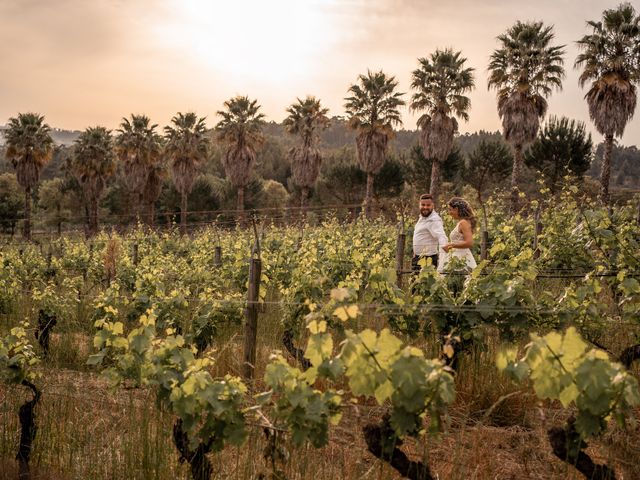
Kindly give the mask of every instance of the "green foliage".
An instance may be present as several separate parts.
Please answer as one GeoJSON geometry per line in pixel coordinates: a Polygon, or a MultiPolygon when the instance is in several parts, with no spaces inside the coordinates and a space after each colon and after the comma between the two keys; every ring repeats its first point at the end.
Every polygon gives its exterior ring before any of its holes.
{"type": "MultiPolygon", "coordinates": [[[[455,52],[451,49],[437,50],[428,57],[417,59],[421,67],[412,73],[412,87],[417,92],[412,96],[411,109],[419,111],[424,110],[427,116],[434,117],[437,113],[468,120],[468,111],[472,102],[464,94],[472,90],[474,86],[473,68],[464,68],[467,59],[462,56],[461,52],[455,52]]],[[[422,124],[425,120],[419,120],[418,124],[422,124]]]]}
{"type": "Polygon", "coordinates": [[[38,375],[34,369],[39,360],[34,351],[33,347],[27,339],[27,333],[30,329],[30,325],[25,321],[18,326],[11,329],[9,333],[4,336],[0,337],[0,380],[2,383],[15,384],[19,384],[26,380],[30,382],[36,379],[38,375]]]}
{"type": "MultiPolygon", "coordinates": [[[[398,84],[394,76],[388,76],[381,71],[377,72],[368,71],[366,75],[358,75],[358,82],[349,88],[349,97],[345,98],[346,102],[345,107],[350,126],[359,133],[366,132],[378,132],[391,135],[391,127],[402,124],[398,108],[406,103],[401,98],[403,93],[394,91],[398,84]]],[[[369,168],[363,168],[364,171],[369,172],[369,168]]]]}
{"type": "MultiPolygon", "coordinates": [[[[266,369],[266,391],[253,400],[235,378],[213,378],[211,364],[220,332],[241,323],[246,302],[248,262],[255,239],[249,230],[205,228],[188,239],[173,232],[134,231],[125,236],[99,234],[91,243],[62,239],[51,244],[54,254],[48,266],[47,251],[35,245],[7,246],[0,253],[0,304],[5,312],[14,309],[16,299],[28,291],[34,308],[77,319],[87,304],[97,329],[94,336],[96,353],[90,358],[114,384],[152,388],[160,404],[183,421],[191,440],[222,447],[228,443],[240,443],[246,432],[244,421],[255,413],[257,423],[290,432],[295,445],[325,446],[332,425],[350,402],[375,402],[389,409],[389,419],[398,439],[427,432],[426,418],[432,430],[442,430],[453,394],[451,374],[440,361],[426,359],[421,351],[396,338],[398,331],[417,341],[420,334],[459,337],[466,348],[472,341],[481,348],[487,335],[517,337],[535,328],[574,324],[585,338],[593,338],[618,321],[637,322],[640,305],[638,228],[634,221],[637,205],[622,206],[612,213],[577,198],[575,190],[567,189],[553,201],[540,201],[544,230],[539,239],[540,258],[536,258],[531,247],[535,229],[533,215],[508,218],[499,204],[488,211],[495,238],[488,262],[482,263],[469,275],[463,271],[441,276],[428,264],[402,288],[398,286],[394,263],[396,227],[384,221],[339,222],[330,216],[321,225],[298,228],[259,227],[263,276],[260,280],[260,299],[268,308],[276,301],[285,328],[302,337],[304,356],[312,365],[306,372],[288,365],[280,354],[273,357],[266,369]],[[112,240],[122,246],[111,258],[116,268],[109,285],[105,282],[108,245],[112,240]],[[577,278],[545,279],[547,268],[578,268],[577,278]],[[216,263],[214,246],[222,247],[222,265],[216,263]],[[133,264],[132,245],[138,245],[138,263],[133,264]],[[370,329],[374,321],[388,328],[377,332],[370,329]],[[599,277],[612,269],[616,274],[599,277]]],[[[572,363],[571,381],[585,389],[587,397],[575,396],[561,367],[540,348],[519,362],[504,363],[523,379],[536,360],[548,365],[537,381],[553,378],[553,387],[541,385],[541,393],[554,395],[585,411],[580,429],[595,432],[596,418],[616,417],[624,406],[615,396],[620,393],[633,406],[634,383],[618,366],[585,348],[572,363]],[[589,381],[605,386],[597,396],[589,381]],[[626,385],[621,391],[616,378],[626,385]]],[[[573,337],[559,342],[561,352],[575,350],[573,337]]]]}
{"type": "Polygon", "coordinates": [[[322,174],[319,188],[327,192],[334,203],[335,199],[348,205],[359,204],[364,196],[364,191],[366,184],[366,174],[356,165],[348,160],[353,159],[353,153],[349,152],[348,158],[338,158],[337,160],[323,163],[322,174]]]}
{"type": "Polygon", "coordinates": [[[573,175],[579,178],[589,169],[591,162],[593,145],[591,139],[591,135],[586,132],[585,124],[568,118],[551,116],[540,132],[537,138],[526,152],[525,157],[525,163],[530,167],[541,171],[552,194],[557,191],[563,178],[568,175],[573,175]]]}
{"type": "Polygon", "coordinates": [[[626,125],[633,115],[637,99],[634,86],[640,79],[640,66],[637,59],[640,36],[640,17],[631,3],[621,3],[615,8],[604,10],[601,20],[586,22],[592,31],[577,42],[581,52],[576,59],[575,66],[583,68],[579,80],[581,87],[590,82],[590,89],[585,96],[589,107],[590,116],[599,132],[608,137],[622,137],[626,125]]]}
{"type": "MultiPolygon", "coordinates": [[[[430,174],[432,166],[432,160],[427,158],[419,145],[415,145],[410,150],[407,161],[407,180],[418,192],[430,192],[430,174]]],[[[454,148],[441,165],[441,176],[443,181],[457,183],[460,179],[460,173],[464,167],[464,158],[459,149],[454,147],[454,148]]]]}
{"type": "Polygon", "coordinates": [[[225,109],[216,113],[222,118],[215,128],[219,139],[225,144],[225,152],[222,158],[222,163],[227,177],[233,186],[240,188],[245,187],[248,183],[256,158],[256,151],[264,142],[264,137],[262,133],[264,115],[258,111],[261,107],[256,100],[251,100],[246,96],[237,96],[224,102],[225,109]]]}
{"type": "Polygon", "coordinates": [[[85,190],[85,194],[96,194],[103,189],[106,178],[115,172],[115,154],[113,140],[111,136],[111,131],[103,127],[88,128],[79,136],[74,145],[74,153],[70,160],[70,168],[85,190]]]}
{"type": "Polygon", "coordinates": [[[0,227],[3,233],[14,234],[17,223],[24,215],[23,205],[24,203],[24,196],[20,191],[20,187],[14,174],[8,173],[4,173],[0,175],[0,227]]]}
{"type": "MultiPolygon", "coordinates": [[[[38,206],[43,209],[45,216],[45,221],[47,225],[61,229],[63,223],[67,223],[71,220],[74,207],[73,198],[69,187],[70,182],[66,181],[62,178],[58,177],[53,179],[44,181],[38,190],[38,206]]],[[[1,192],[3,187],[0,187],[1,192]]]]}
{"type": "Polygon", "coordinates": [[[92,365],[105,364],[104,374],[114,386],[130,381],[135,386],[151,386],[155,388],[159,405],[166,407],[183,422],[183,427],[194,445],[200,442],[211,445],[213,451],[220,451],[226,442],[237,444],[242,443],[246,435],[243,405],[246,388],[239,379],[229,376],[215,381],[206,369],[212,362],[211,357],[195,358],[196,350],[188,347],[183,337],[168,329],[164,338],[158,336],[153,312],[141,316],[137,327],[126,333],[122,322],[99,319],[94,323],[98,330],[94,338],[94,347],[100,351],[89,357],[88,363],[92,365]]]}
{"type": "Polygon", "coordinates": [[[276,420],[282,421],[291,433],[294,446],[300,446],[308,440],[316,449],[325,446],[329,442],[328,434],[329,424],[337,424],[341,417],[340,407],[341,401],[341,395],[331,389],[323,391],[312,388],[313,380],[309,378],[309,374],[298,369],[290,366],[282,356],[276,354],[267,366],[265,374],[265,384],[272,390],[259,396],[259,401],[273,400],[273,415],[276,420]]]}
{"type": "Polygon", "coordinates": [[[430,421],[429,430],[434,434],[442,429],[447,405],[454,400],[454,385],[452,376],[439,360],[426,360],[422,351],[414,347],[403,347],[400,340],[385,329],[378,334],[368,329],[356,334],[348,332],[340,355],[352,393],[357,396],[362,395],[375,398],[380,405],[390,401],[390,422],[398,437],[413,436],[423,433],[423,417],[428,413],[430,421]]]}
{"type": "Polygon", "coordinates": [[[388,197],[393,198],[400,195],[404,187],[405,178],[402,164],[394,158],[390,157],[385,162],[378,173],[375,175],[374,182],[374,190],[378,197],[388,197]]]}
{"type": "Polygon", "coordinates": [[[171,119],[172,125],[164,127],[165,135],[165,146],[164,150],[171,169],[173,184],[181,196],[181,225],[184,233],[186,227],[187,196],[192,191],[198,170],[208,157],[211,142],[206,133],[205,118],[199,117],[193,112],[184,113],[179,112],[171,119]]]}
{"type": "Polygon", "coordinates": [[[239,294],[228,294],[219,299],[211,298],[211,292],[203,292],[201,295],[201,302],[195,314],[191,327],[191,336],[195,345],[199,351],[204,351],[208,346],[213,344],[214,340],[217,336],[220,328],[226,325],[241,325],[244,318],[243,302],[244,300],[243,296],[239,294]]]}
{"type": "Polygon", "coordinates": [[[53,140],[50,134],[50,127],[44,121],[44,116],[34,113],[19,113],[17,117],[10,118],[4,134],[7,147],[5,153],[7,158],[16,170],[17,181],[25,190],[29,190],[37,185],[40,173],[45,164],[49,162],[53,153],[53,140]]]}
{"type": "Polygon", "coordinates": [[[533,334],[522,358],[516,360],[517,350],[508,350],[500,354],[497,359],[497,367],[519,381],[529,377],[536,395],[541,399],[559,400],[565,409],[573,404],[577,410],[575,426],[583,441],[600,434],[606,429],[606,421],[612,417],[622,426],[631,415],[633,406],[640,405],[640,393],[637,380],[625,370],[621,364],[610,361],[607,354],[599,350],[590,348],[582,339],[574,328],[570,328],[563,334],[552,332],[543,337],[533,334]]]}
{"type": "MultiPolygon", "coordinates": [[[[398,438],[424,434],[424,417],[428,414],[430,419],[429,432],[434,433],[441,431],[446,420],[446,407],[454,400],[454,384],[452,376],[439,360],[426,360],[422,351],[413,347],[403,347],[402,341],[385,329],[378,334],[368,329],[355,333],[348,329],[337,355],[333,355],[334,345],[332,336],[327,330],[327,322],[311,314],[308,326],[311,334],[305,354],[313,366],[305,372],[289,366],[281,355],[273,356],[265,374],[265,383],[272,389],[257,398],[262,405],[274,400],[274,415],[292,432],[293,440],[297,446],[308,440],[316,447],[325,446],[328,440],[327,432],[330,423],[338,423],[341,417],[340,409],[343,392],[325,387],[323,392],[311,386],[320,379],[329,383],[338,381],[344,376],[348,382],[349,390],[355,403],[359,397],[370,397],[381,405],[389,405],[391,424],[398,438]]],[[[342,319],[340,308],[344,308],[345,318],[350,317],[349,313],[353,305],[336,308],[336,315],[342,319]]],[[[333,295],[337,301],[343,301],[348,293],[336,291],[333,295]]]]}
{"type": "Polygon", "coordinates": [[[507,145],[501,140],[482,140],[467,157],[468,161],[465,166],[463,176],[464,180],[475,190],[479,198],[491,187],[499,184],[507,178],[511,172],[513,161],[512,155],[507,145]]]}

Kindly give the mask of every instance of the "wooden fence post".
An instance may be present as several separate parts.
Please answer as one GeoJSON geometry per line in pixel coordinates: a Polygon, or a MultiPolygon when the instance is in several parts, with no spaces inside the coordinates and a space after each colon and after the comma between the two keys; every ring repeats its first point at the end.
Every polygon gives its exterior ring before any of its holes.
{"type": "Polygon", "coordinates": [[[136,241],[132,246],[132,259],[134,266],[137,266],[138,264],[139,259],[138,258],[138,245],[136,241]]]}
{"type": "Polygon", "coordinates": [[[481,260],[486,260],[488,257],[488,249],[489,235],[487,230],[483,229],[481,233],[481,260]]]}
{"type": "Polygon", "coordinates": [[[222,266],[222,253],[221,246],[215,246],[214,251],[214,266],[218,267],[222,266]]]}
{"type": "Polygon", "coordinates": [[[247,296],[247,306],[245,312],[246,319],[244,337],[244,351],[243,376],[247,379],[252,379],[255,371],[256,355],[257,327],[259,291],[261,275],[261,259],[256,257],[252,254],[250,262],[249,279],[249,286],[247,296]]]}
{"type": "Polygon", "coordinates": [[[214,222],[214,231],[216,236],[217,244],[214,249],[214,266],[218,267],[222,266],[222,254],[220,234],[218,226],[218,223],[220,219],[220,213],[216,218],[214,222]]]}
{"type": "Polygon", "coordinates": [[[540,257],[539,242],[539,236],[542,234],[543,228],[542,224],[540,220],[540,209],[538,208],[535,213],[534,222],[535,220],[535,230],[533,244],[533,258],[536,259],[540,257]]]}
{"type": "Polygon", "coordinates": [[[403,231],[398,234],[396,244],[396,265],[397,283],[398,287],[402,288],[403,282],[404,259],[405,251],[406,235],[403,231]]]}

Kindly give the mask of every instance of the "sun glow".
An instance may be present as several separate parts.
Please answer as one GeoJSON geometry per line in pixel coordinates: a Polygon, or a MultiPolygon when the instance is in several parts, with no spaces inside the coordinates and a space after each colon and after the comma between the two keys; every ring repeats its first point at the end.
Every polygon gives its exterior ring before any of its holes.
{"type": "Polygon", "coordinates": [[[176,49],[193,60],[227,78],[230,83],[242,84],[253,83],[271,83],[278,84],[310,76],[331,47],[334,34],[332,23],[321,2],[298,0],[237,0],[233,1],[171,0],[168,10],[172,16],[157,29],[160,40],[169,48],[176,49]]]}

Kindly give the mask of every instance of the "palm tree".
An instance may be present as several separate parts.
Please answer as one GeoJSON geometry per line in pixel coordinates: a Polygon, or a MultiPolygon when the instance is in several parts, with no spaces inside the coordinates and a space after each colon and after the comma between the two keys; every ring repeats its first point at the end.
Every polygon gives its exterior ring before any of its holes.
{"type": "Polygon", "coordinates": [[[264,140],[262,129],[264,115],[258,112],[261,107],[256,100],[251,100],[246,96],[237,96],[225,102],[226,111],[218,111],[217,114],[223,118],[216,126],[218,133],[218,138],[226,144],[226,148],[222,158],[223,167],[230,182],[237,190],[237,203],[238,217],[242,223],[244,216],[244,197],[245,189],[249,182],[252,170],[256,160],[256,150],[263,144],[264,140]]]}
{"type": "Polygon", "coordinates": [[[289,155],[294,183],[301,188],[301,208],[304,216],[306,210],[310,189],[314,186],[318,176],[322,159],[317,145],[318,139],[318,131],[327,127],[329,122],[327,108],[322,108],[319,100],[312,96],[308,96],[304,101],[299,99],[287,109],[288,116],[283,123],[287,132],[291,134],[300,136],[301,144],[289,149],[289,155]]]}
{"type": "Polygon", "coordinates": [[[150,119],[145,115],[139,115],[131,114],[131,120],[123,118],[116,139],[116,152],[123,166],[123,179],[126,187],[129,191],[132,199],[133,209],[139,220],[141,206],[143,202],[143,196],[146,185],[149,180],[149,173],[161,163],[162,141],[161,137],[155,130],[158,124],[150,124],[150,119]]]}
{"type": "Polygon", "coordinates": [[[600,195],[602,203],[609,204],[609,185],[611,166],[611,154],[615,136],[622,137],[627,123],[633,116],[637,100],[636,88],[634,84],[640,82],[640,20],[631,4],[625,3],[614,9],[605,10],[601,21],[588,21],[587,23],[593,30],[592,35],[586,35],[577,42],[582,51],[576,59],[575,67],[584,67],[579,79],[581,87],[591,81],[590,88],[585,96],[588,104],[590,117],[599,133],[605,136],[605,149],[600,180],[600,195]]]}
{"type": "Polygon", "coordinates": [[[206,134],[205,117],[198,118],[196,114],[192,112],[184,114],[179,112],[171,120],[174,126],[165,126],[165,133],[166,144],[165,151],[171,168],[173,180],[176,190],[181,194],[181,214],[180,221],[182,234],[186,233],[187,227],[187,198],[193,188],[198,168],[206,161],[209,151],[210,141],[206,134]]]}
{"type": "Polygon", "coordinates": [[[114,174],[116,167],[114,145],[110,130],[99,126],[85,129],[75,142],[73,154],[69,161],[70,170],[81,186],[83,199],[87,202],[88,220],[87,236],[90,237],[98,233],[98,209],[99,201],[106,186],[107,179],[114,174]]]}
{"type": "Polygon", "coordinates": [[[490,58],[488,87],[497,90],[498,113],[502,121],[504,137],[514,150],[514,160],[511,181],[511,210],[514,214],[518,209],[518,185],[523,165],[523,149],[535,140],[541,120],[546,113],[548,105],[547,100],[554,88],[561,91],[564,74],[563,60],[564,46],[550,46],[554,37],[553,28],[540,22],[523,23],[519,21],[498,38],[501,46],[493,52],[490,58]]]}
{"type": "Polygon", "coordinates": [[[44,121],[44,116],[34,113],[19,113],[17,117],[10,118],[5,132],[6,150],[5,156],[11,163],[15,169],[18,182],[25,192],[25,207],[24,236],[26,240],[31,240],[31,199],[32,189],[38,184],[40,172],[44,166],[52,158],[53,150],[53,140],[50,134],[50,128],[44,121]]]}
{"type": "Polygon", "coordinates": [[[166,167],[162,161],[159,161],[149,167],[146,183],[142,192],[142,203],[146,206],[147,214],[147,225],[154,226],[155,210],[155,204],[158,200],[162,192],[163,182],[167,175],[166,167]]]}
{"type": "Polygon", "coordinates": [[[432,160],[430,191],[434,201],[437,204],[440,187],[440,167],[453,150],[454,136],[458,130],[457,117],[467,121],[470,107],[470,99],[464,94],[472,90],[474,83],[473,68],[464,68],[466,58],[461,57],[461,52],[454,52],[450,49],[445,50],[437,50],[428,58],[419,58],[420,68],[412,72],[412,88],[418,91],[412,96],[410,107],[413,111],[426,111],[418,120],[418,125],[421,129],[421,141],[424,155],[432,160]]]}
{"type": "Polygon", "coordinates": [[[348,91],[352,96],[347,97],[345,107],[349,122],[349,126],[357,132],[356,141],[357,158],[361,168],[367,175],[365,202],[365,213],[367,217],[371,217],[374,183],[374,177],[381,169],[385,162],[389,141],[394,135],[393,126],[398,126],[402,124],[398,108],[406,103],[400,98],[404,93],[394,92],[398,83],[393,76],[389,77],[381,71],[373,73],[369,70],[366,75],[359,75],[358,79],[359,83],[351,85],[348,91]]]}

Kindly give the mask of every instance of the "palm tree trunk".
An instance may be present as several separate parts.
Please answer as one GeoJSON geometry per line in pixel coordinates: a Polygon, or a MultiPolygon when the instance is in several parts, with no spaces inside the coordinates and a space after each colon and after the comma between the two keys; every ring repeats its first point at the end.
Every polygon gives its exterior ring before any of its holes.
{"type": "Polygon", "coordinates": [[[519,208],[519,191],[518,186],[520,179],[522,170],[523,160],[523,149],[521,145],[514,145],[514,160],[512,172],[511,185],[511,205],[510,210],[511,214],[516,214],[519,208]]]}
{"type": "Polygon", "coordinates": [[[60,204],[58,204],[56,209],[57,211],[57,234],[59,238],[61,235],[61,223],[62,225],[61,216],[61,208],[60,204]]]}
{"type": "Polygon", "coordinates": [[[478,202],[481,206],[483,218],[481,236],[481,260],[487,259],[488,255],[487,247],[488,245],[488,219],[487,215],[486,206],[483,201],[481,193],[481,190],[478,190],[477,197],[478,202]]]}
{"type": "Polygon", "coordinates": [[[136,207],[137,192],[132,192],[130,190],[128,196],[127,194],[128,200],[128,211],[131,212],[132,217],[131,219],[134,225],[134,227],[137,222],[137,205],[136,207]]]}
{"type": "Polygon", "coordinates": [[[554,155],[553,161],[554,159],[553,168],[553,172],[551,180],[550,193],[552,197],[555,197],[556,192],[558,184],[559,170],[558,164],[558,160],[554,155]]]}
{"type": "Polygon", "coordinates": [[[142,223],[144,220],[143,216],[144,214],[144,205],[142,192],[137,195],[136,202],[136,215],[137,223],[142,223]]]}
{"type": "Polygon", "coordinates": [[[430,183],[430,193],[433,198],[433,202],[437,207],[440,190],[440,174],[441,166],[439,161],[433,160],[432,165],[430,183]]]}
{"type": "Polygon", "coordinates": [[[183,191],[181,194],[180,216],[181,234],[187,234],[187,194],[183,191]]]}
{"type": "Polygon", "coordinates": [[[609,188],[611,169],[611,157],[613,145],[613,135],[607,134],[605,137],[605,149],[602,163],[602,167],[600,179],[600,197],[601,201],[604,205],[608,205],[610,201],[609,188]]]}
{"type": "Polygon", "coordinates": [[[95,236],[98,232],[98,202],[97,198],[92,198],[90,207],[89,230],[89,236],[91,237],[95,236]]]}
{"type": "Polygon", "coordinates": [[[244,212],[244,191],[245,187],[242,186],[237,188],[237,204],[236,208],[237,212],[237,220],[240,225],[244,225],[245,221],[244,212]]]}
{"type": "Polygon", "coordinates": [[[372,206],[374,185],[374,175],[368,171],[367,173],[366,191],[365,198],[365,216],[370,219],[372,216],[372,206]]]}
{"type": "Polygon", "coordinates": [[[25,188],[25,216],[23,230],[24,237],[27,241],[31,241],[31,187],[29,186],[25,188]]]}
{"type": "Polygon", "coordinates": [[[310,189],[307,187],[302,187],[301,192],[301,218],[304,222],[305,218],[306,220],[308,201],[309,193],[310,189]]]}
{"type": "Polygon", "coordinates": [[[153,201],[149,203],[148,208],[148,217],[147,224],[151,227],[155,226],[154,225],[155,207],[155,206],[153,201]]]}
{"type": "Polygon", "coordinates": [[[85,237],[88,238],[90,237],[91,220],[90,206],[89,204],[90,200],[85,196],[83,196],[83,204],[85,216],[84,228],[85,232],[85,237]]]}

